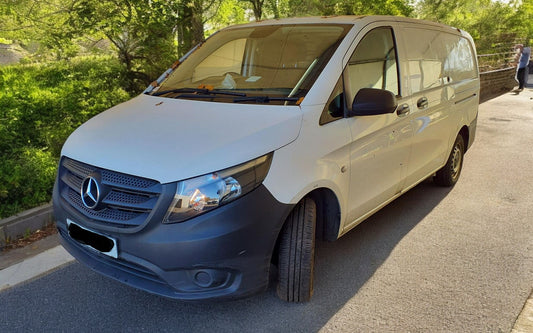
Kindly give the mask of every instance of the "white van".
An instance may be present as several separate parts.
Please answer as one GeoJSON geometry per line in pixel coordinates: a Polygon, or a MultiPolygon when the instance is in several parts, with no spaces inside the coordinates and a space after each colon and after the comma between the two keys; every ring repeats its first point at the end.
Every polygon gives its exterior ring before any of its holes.
{"type": "Polygon", "coordinates": [[[331,242],[431,175],[439,185],[453,186],[460,176],[464,154],[474,141],[479,99],[479,80],[474,43],[467,32],[439,24],[398,17],[369,16],[297,18],[266,21],[229,27],[213,35],[178,62],[142,94],[95,117],[73,132],[63,147],[54,194],[54,207],[63,246],[76,258],[102,274],[151,293],[184,300],[244,297],[267,289],[270,267],[278,267],[278,296],[286,301],[305,302],[312,296],[315,238],[331,242]]]}

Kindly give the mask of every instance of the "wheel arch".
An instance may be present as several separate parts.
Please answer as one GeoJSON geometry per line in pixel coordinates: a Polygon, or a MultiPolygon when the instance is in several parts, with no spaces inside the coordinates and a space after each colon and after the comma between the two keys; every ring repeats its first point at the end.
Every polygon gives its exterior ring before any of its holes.
{"type": "Polygon", "coordinates": [[[341,224],[341,210],[339,200],[333,191],[327,188],[320,188],[314,190],[306,196],[314,199],[317,209],[316,234],[318,239],[330,242],[335,241],[338,237],[341,224]]]}
{"type": "MultiPolygon", "coordinates": [[[[315,202],[317,214],[316,215],[316,238],[326,241],[331,242],[335,241],[338,237],[341,225],[341,206],[336,194],[330,188],[321,187],[313,190],[302,197],[298,202],[302,201],[306,198],[310,198],[315,202]]],[[[275,265],[276,263],[281,233],[283,226],[288,221],[284,221],[277,236],[277,238],[272,256],[272,261],[275,265]]]]}
{"type": "Polygon", "coordinates": [[[464,145],[465,153],[471,145],[470,142],[470,133],[469,128],[465,125],[463,125],[458,134],[462,136],[464,143],[464,145]]]}

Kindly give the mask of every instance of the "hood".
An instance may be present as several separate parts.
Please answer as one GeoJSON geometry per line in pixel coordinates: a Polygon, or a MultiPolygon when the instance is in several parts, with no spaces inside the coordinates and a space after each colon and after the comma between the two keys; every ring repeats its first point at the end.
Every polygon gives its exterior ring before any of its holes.
{"type": "Polygon", "coordinates": [[[295,140],[299,133],[302,114],[299,106],[292,106],[220,103],[190,100],[164,98],[145,95],[140,95],[129,101],[116,106],[98,115],[85,123],[72,133],[63,147],[62,154],[85,163],[128,174],[154,179],[164,183],[185,179],[231,167],[258,157],[275,150],[295,140]]]}

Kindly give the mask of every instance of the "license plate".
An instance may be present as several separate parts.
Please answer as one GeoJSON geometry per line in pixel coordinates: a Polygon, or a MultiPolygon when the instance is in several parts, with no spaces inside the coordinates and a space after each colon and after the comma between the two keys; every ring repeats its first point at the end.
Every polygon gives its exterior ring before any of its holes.
{"type": "Polygon", "coordinates": [[[118,258],[118,252],[117,241],[110,237],[83,227],[76,223],[68,219],[67,220],[68,233],[71,238],[85,247],[103,254],[114,258],[118,258]]]}

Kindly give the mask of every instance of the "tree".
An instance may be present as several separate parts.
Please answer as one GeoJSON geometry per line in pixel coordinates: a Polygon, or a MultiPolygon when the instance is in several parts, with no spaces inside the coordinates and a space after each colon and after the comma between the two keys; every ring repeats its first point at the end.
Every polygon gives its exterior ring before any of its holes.
{"type": "Polygon", "coordinates": [[[260,21],[263,15],[263,7],[265,3],[265,0],[241,0],[248,3],[251,5],[254,15],[256,21],[260,21]]]}
{"type": "Polygon", "coordinates": [[[420,2],[417,8],[418,17],[429,20],[444,23],[468,31],[474,39],[479,53],[489,53],[510,51],[512,45],[515,41],[530,40],[532,35],[532,5],[527,1],[522,2],[515,0],[508,3],[489,0],[452,0],[448,1],[438,0],[425,0],[420,2]],[[500,46],[503,41],[504,45],[500,46]]]}
{"type": "Polygon", "coordinates": [[[183,0],[178,7],[178,11],[175,22],[177,32],[178,48],[178,52],[180,56],[186,53],[193,47],[203,41],[205,37],[204,26],[205,21],[204,19],[204,15],[215,3],[214,1],[196,0],[183,0]]]}
{"type": "MultiPolygon", "coordinates": [[[[334,12],[330,14],[343,15],[391,15],[410,16],[414,9],[404,0],[377,0],[373,1],[365,0],[350,0],[344,1],[336,2],[334,6],[334,12]]],[[[323,9],[327,11],[327,8],[323,9]]]]}
{"type": "Polygon", "coordinates": [[[175,18],[178,12],[179,1],[151,0],[119,0],[109,1],[87,0],[75,0],[69,13],[68,26],[75,27],[73,33],[80,35],[88,34],[105,36],[114,46],[118,57],[125,67],[129,84],[125,88],[132,92],[139,91],[155,78],[177,58],[177,53],[174,44],[174,29],[176,22],[175,18]]]}
{"type": "Polygon", "coordinates": [[[41,50],[40,54],[47,53],[51,53],[58,59],[68,58],[74,55],[79,51],[75,41],[76,36],[71,33],[73,29],[65,28],[66,21],[68,18],[68,13],[76,2],[75,0],[66,1],[54,0],[50,0],[44,3],[40,3],[35,0],[8,0],[0,4],[0,32],[3,37],[23,45],[28,45],[33,41],[39,41],[39,46],[41,50]]]}
{"type": "Polygon", "coordinates": [[[245,9],[241,0],[223,0],[212,6],[210,10],[204,12],[204,25],[206,34],[209,35],[221,29],[234,24],[248,23],[245,14],[245,9]]]}
{"type": "Polygon", "coordinates": [[[527,0],[520,3],[515,0],[516,14],[512,23],[514,26],[521,30],[526,39],[525,43],[529,45],[533,45],[533,2],[529,0],[528,2],[527,0]]]}

